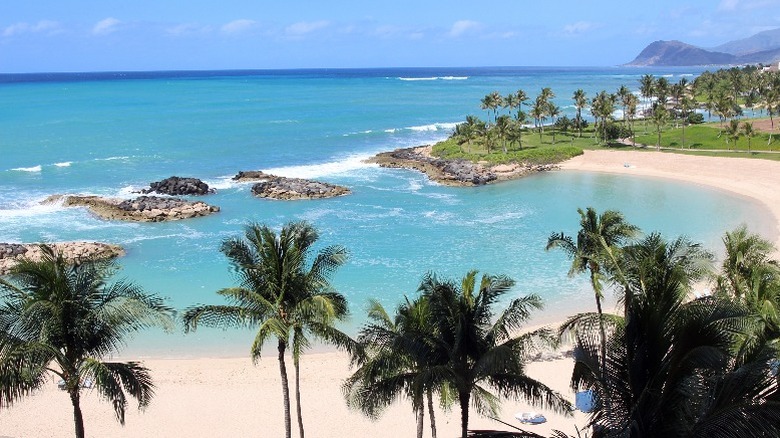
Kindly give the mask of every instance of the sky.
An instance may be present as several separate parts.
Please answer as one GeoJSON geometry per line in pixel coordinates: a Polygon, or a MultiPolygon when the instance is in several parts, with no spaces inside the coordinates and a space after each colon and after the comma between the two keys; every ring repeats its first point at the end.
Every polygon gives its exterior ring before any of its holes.
{"type": "Polygon", "coordinates": [[[529,66],[613,66],[631,61],[647,44],[657,40],[679,40],[702,47],[711,47],[765,30],[780,28],[780,0],[655,0],[639,2],[630,0],[551,0],[532,2],[525,0],[361,0],[217,0],[0,0],[0,73],[106,71],[252,69],[396,67],[529,66]]]}

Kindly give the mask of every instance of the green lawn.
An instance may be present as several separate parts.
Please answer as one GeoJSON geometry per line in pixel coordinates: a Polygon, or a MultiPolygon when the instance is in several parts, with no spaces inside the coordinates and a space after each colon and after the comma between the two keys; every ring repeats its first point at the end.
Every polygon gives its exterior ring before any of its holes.
{"type": "MultiPolygon", "coordinates": [[[[748,139],[741,135],[735,145],[733,141],[726,142],[727,137],[719,122],[715,122],[698,125],[693,125],[685,127],[685,141],[683,146],[682,128],[671,123],[662,130],[660,147],[681,148],[695,150],[740,151],[747,153],[749,149],[748,139]]],[[[750,140],[750,151],[780,151],[780,135],[776,134],[772,135],[772,141],[769,145],[769,133],[758,133],[750,140]]],[[[657,137],[654,126],[648,126],[646,132],[643,121],[636,124],[636,143],[656,147],[657,137]]]]}

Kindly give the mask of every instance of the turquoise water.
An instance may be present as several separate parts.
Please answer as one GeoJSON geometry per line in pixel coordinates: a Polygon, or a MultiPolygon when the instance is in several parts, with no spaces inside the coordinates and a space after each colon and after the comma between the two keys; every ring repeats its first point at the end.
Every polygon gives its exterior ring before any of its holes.
{"type": "MultiPolygon", "coordinates": [[[[350,299],[353,317],[343,328],[353,333],[362,321],[367,299],[375,297],[391,307],[405,294],[413,294],[422,275],[429,270],[453,277],[472,269],[509,275],[518,281],[514,294],[538,293],[546,299],[548,319],[591,304],[585,278],[566,278],[568,263],[562,254],[543,251],[547,236],[554,231],[576,232],[578,207],[617,208],[644,230],[659,230],[668,235],[687,234],[716,250],[722,232],[764,213],[748,200],[709,189],[660,180],[571,172],[553,172],[488,187],[456,188],[434,185],[418,172],[377,168],[361,161],[379,151],[429,143],[446,137],[454,125],[468,114],[482,114],[478,100],[493,89],[506,93],[522,88],[533,98],[542,87],[551,86],[558,96],[555,102],[571,114],[570,97],[575,88],[584,88],[591,95],[602,89],[615,91],[622,83],[636,90],[643,69],[525,69],[433,69],[205,73],[199,74],[146,74],[142,77],[0,76],[0,242],[94,240],[121,243],[127,250],[121,274],[164,296],[179,310],[195,303],[220,303],[213,291],[233,284],[226,260],[218,251],[220,240],[240,233],[242,225],[252,220],[278,227],[290,220],[309,220],[321,231],[321,244],[342,244],[351,251],[350,261],[334,277],[334,285],[350,299]],[[219,214],[193,220],[159,224],[106,222],[83,210],[39,205],[40,200],[53,193],[85,193],[120,196],[170,175],[200,177],[219,190],[204,200],[223,208],[219,214]],[[240,170],[263,170],[281,175],[307,177],[350,186],[354,195],[327,200],[284,202],[252,198],[247,184],[233,184],[229,178],[240,170]]],[[[129,345],[128,353],[149,356],[217,356],[245,354],[252,335],[242,331],[201,330],[189,335],[144,332],[129,345]]],[[[649,71],[672,80],[699,72],[686,70],[649,71]]]]}

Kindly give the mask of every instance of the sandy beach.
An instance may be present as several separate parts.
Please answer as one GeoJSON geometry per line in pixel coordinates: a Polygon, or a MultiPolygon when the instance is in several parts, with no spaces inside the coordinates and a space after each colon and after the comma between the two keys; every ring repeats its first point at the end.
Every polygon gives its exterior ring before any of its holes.
{"type": "MultiPolygon", "coordinates": [[[[219,359],[207,358],[187,360],[149,360],[144,363],[152,370],[157,387],[155,399],[145,412],[140,413],[131,405],[124,428],[116,422],[110,405],[100,399],[96,391],[88,392],[82,400],[87,436],[104,437],[233,437],[242,436],[273,437],[284,436],[278,363],[273,355],[268,355],[255,367],[248,358],[219,359]]],[[[709,186],[749,197],[763,204],[774,217],[767,220],[756,220],[757,224],[770,224],[769,229],[753,229],[776,241],[780,234],[780,162],[762,160],[699,157],[651,152],[613,151],[588,151],[560,166],[565,170],[591,171],[665,178],[709,186]]],[[[350,372],[345,354],[335,353],[306,354],[302,361],[302,391],[304,423],[309,437],[384,437],[415,436],[415,421],[409,401],[400,400],[377,421],[371,421],[358,412],[349,411],[339,388],[350,372]]],[[[74,435],[70,400],[52,381],[43,391],[0,412],[0,437],[65,437],[74,435]]],[[[573,394],[568,388],[572,364],[571,359],[553,359],[529,363],[528,373],[573,400],[573,394]]],[[[579,412],[569,418],[542,411],[549,421],[542,425],[523,427],[545,436],[554,428],[573,435],[575,425],[585,425],[585,415],[579,412]]],[[[456,408],[448,412],[438,412],[436,419],[440,437],[453,437],[459,434],[459,413],[456,408]]],[[[513,418],[515,413],[533,409],[523,402],[508,401],[503,404],[501,420],[520,426],[513,418]]],[[[470,428],[509,429],[503,425],[472,412],[470,428]]],[[[288,362],[292,390],[292,365],[288,362]]],[[[430,435],[426,416],[426,437],[430,435]]],[[[297,437],[297,429],[293,424],[293,435],[297,437]]]]}

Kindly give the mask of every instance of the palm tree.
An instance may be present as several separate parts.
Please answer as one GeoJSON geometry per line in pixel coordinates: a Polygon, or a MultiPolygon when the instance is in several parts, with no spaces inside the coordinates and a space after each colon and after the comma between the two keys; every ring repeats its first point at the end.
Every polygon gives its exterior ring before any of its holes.
{"type": "Polygon", "coordinates": [[[741,134],[739,127],[739,122],[735,119],[731,119],[726,127],[724,131],[726,135],[727,145],[731,141],[733,141],[735,151],[737,148],[737,142],[741,134]]]}
{"type": "Polygon", "coordinates": [[[420,286],[420,290],[429,302],[432,323],[436,334],[436,349],[444,352],[448,362],[431,370],[457,393],[461,413],[462,438],[466,438],[468,433],[469,408],[472,403],[479,413],[494,412],[497,406],[497,398],[488,388],[498,391],[500,396],[522,398],[531,403],[563,413],[569,413],[567,409],[569,405],[560,395],[543,384],[525,375],[525,361],[529,350],[537,343],[550,340],[548,330],[535,331],[515,337],[511,335],[529,319],[531,310],[541,308],[541,299],[534,295],[514,299],[510,301],[504,311],[494,318],[494,307],[500,298],[510,290],[515,282],[507,277],[483,275],[477,284],[477,271],[471,271],[458,284],[453,281],[444,281],[432,274],[426,275],[420,286]]]}
{"type": "Polygon", "coordinates": [[[717,290],[722,293],[739,298],[745,295],[749,289],[749,285],[757,270],[763,271],[767,270],[778,269],[778,263],[771,258],[776,249],[773,243],[756,234],[750,233],[745,225],[743,225],[730,232],[726,232],[722,240],[725,248],[725,256],[721,266],[721,274],[716,278],[717,290]]]}
{"type": "Polygon", "coordinates": [[[481,108],[489,110],[493,112],[493,121],[495,122],[497,115],[497,109],[503,105],[503,99],[498,91],[494,91],[484,97],[481,101],[481,108]]]}
{"type": "Polygon", "coordinates": [[[633,96],[632,92],[624,85],[621,85],[617,91],[616,95],[621,103],[622,108],[624,125],[628,126],[628,120],[627,111],[630,100],[629,96],[633,96]]]}
{"type": "MultiPolygon", "coordinates": [[[[556,248],[562,249],[572,261],[569,271],[569,277],[589,271],[591,284],[594,294],[599,322],[602,358],[606,357],[607,339],[602,306],[603,294],[603,284],[608,272],[616,267],[617,254],[622,245],[639,234],[639,228],[627,222],[620,212],[613,210],[606,210],[600,216],[593,207],[588,207],[584,212],[581,208],[577,210],[580,216],[580,228],[577,234],[576,240],[562,232],[550,234],[545,250],[550,250],[556,248]]],[[[602,362],[602,368],[607,365],[602,362]]]]}
{"type": "Polygon", "coordinates": [[[574,93],[572,97],[576,108],[576,116],[574,122],[579,134],[579,137],[582,137],[582,126],[583,128],[582,110],[587,107],[588,103],[585,91],[581,89],[577,89],[574,93]]]}
{"type": "MultiPolygon", "coordinates": [[[[646,100],[645,109],[647,109],[650,105],[651,98],[655,95],[655,80],[654,76],[649,74],[644,74],[640,79],[640,92],[643,98],[646,100]]],[[[647,123],[645,123],[645,133],[647,133],[647,123]]]]}
{"type": "Polygon", "coordinates": [[[669,117],[669,112],[664,105],[658,104],[653,109],[652,117],[652,121],[656,128],[657,138],[656,148],[660,151],[661,136],[663,128],[668,123],[669,117]]]}
{"type": "Polygon", "coordinates": [[[624,316],[612,318],[606,371],[598,367],[598,350],[593,321],[597,315],[579,315],[569,320],[565,327],[575,338],[575,367],[572,384],[575,389],[592,389],[600,402],[589,421],[601,437],[683,436],[708,437],[757,436],[776,436],[780,431],[780,405],[777,400],[777,382],[769,372],[768,360],[778,352],[770,343],[759,343],[748,349],[736,349],[742,335],[752,333],[759,325],[745,309],[731,302],[712,297],[688,301],[687,296],[693,283],[705,276],[712,256],[683,237],[667,243],[659,234],[652,234],[640,242],[625,248],[621,260],[624,276],[622,281],[626,290],[624,316]]]}
{"type": "Polygon", "coordinates": [[[628,120],[630,131],[632,143],[635,147],[634,123],[637,113],[638,97],[633,93],[628,95],[627,105],[626,110],[626,115],[628,120]]]}
{"type": "Polygon", "coordinates": [[[520,104],[517,94],[511,93],[503,98],[503,107],[508,108],[510,118],[512,115],[512,110],[515,108],[519,108],[520,104]]]}
{"type": "Polygon", "coordinates": [[[188,308],[183,317],[186,331],[196,330],[199,325],[218,327],[256,327],[257,331],[250,353],[253,361],[259,360],[262,347],[269,338],[276,337],[283,396],[286,438],[291,436],[289,388],[285,359],[285,351],[291,347],[295,371],[295,394],[300,437],[304,436],[300,402],[299,373],[300,354],[310,345],[309,335],[355,353],[357,347],[349,337],[335,328],[334,323],[345,318],[348,313],[346,299],[331,287],[329,278],[346,260],[347,253],[343,247],[335,245],[321,249],[307,267],[313,246],[319,236],[315,229],[305,221],[285,224],[278,235],[266,225],[250,224],[245,227],[243,239],[233,238],[224,241],[220,249],[229,259],[239,281],[239,286],[220,290],[216,293],[230,301],[229,305],[198,305],[188,308]]]}
{"type": "Polygon", "coordinates": [[[534,119],[535,125],[538,129],[540,139],[540,143],[542,142],[543,128],[543,123],[545,119],[546,113],[547,104],[538,97],[537,97],[531,109],[530,114],[534,119]]]}
{"type": "Polygon", "coordinates": [[[50,246],[41,245],[41,260],[22,259],[13,267],[6,280],[0,280],[0,404],[7,406],[39,389],[48,381],[47,374],[54,374],[62,380],[72,403],[76,438],[84,438],[85,430],[80,403],[82,388],[93,385],[101,396],[112,403],[118,421],[124,425],[128,394],[136,399],[140,409],[147,407],[154,394],[154,386],[148,369],[138,362],[104,361],[104,357],[115,354],[132,334],[154,325],[172,328],[171,310],[158,297],[144,293],[140,287],[128,281],[109,283],[109,278],[119,269],[112,260],[92,260],[76,264],[69,263],[50,246]]]}
{"type": "Polygon", "coordinates": [[[560,107],[551,103],[548,106],[548,114],[551,118],[552,124],[551,132],[553,137],[552,142],[554,144],[556,143],[555,136],[556,132],[555,128],[556,126],[556,119],[560,116],[562,112],[560,107]]]}
{"type": "Polygon", "coordinates": [[[504,155],[508,152],[507,149],[506,140],[508,136],[511,129],[512,121],[511,117],[508,115],[502,115],[497,118],[495,127],[497,135],[501,141],[504,155]]]}
{"type": "Polygon", "coordinates": [[[751,152],[751,139],[755,136],[755,132],[753,128],[753,123],[751,122],[744,122],[742,126],[742,133],[744,134],[748,141],[748,151],[751,152]]]}
{"type": "Polygon", "coordinates": [[[611,94],[606,93],[606,91],[601,91],[593,98],[591,106],[591,112],[598,123],[599,119],[600,121],[599,125],[601,129],[601,138],[606,144],[608,140],[607,137],[607,129],[608,121],[611,119],[614,112],[615,96],[611,94]]]}
{"type": "Polygon", "coordinates": [[[397,309],[395,314],[392,318],[378,301],[371,301],[368,314],[369,323],[361,329],[358,339],[368,352],[368,356],[359,359],[360,368],[344,383],[343,390],[349,406],[356,407],[372,418],[377,418],[385,408],[401,395],[409,397],[413,403],[413,408],[417,415],[417,437],[422,438],[425,406],[423,399],[427,398],[432,434],[436,438],[436,430],[433,406],[433,392],[438,390],[439,383],[431,368],[444,363],[446,359],[435,351],[434,333],[427,298],[419,297],[412,302],[407,298],[397,309]]]}

